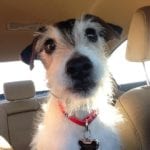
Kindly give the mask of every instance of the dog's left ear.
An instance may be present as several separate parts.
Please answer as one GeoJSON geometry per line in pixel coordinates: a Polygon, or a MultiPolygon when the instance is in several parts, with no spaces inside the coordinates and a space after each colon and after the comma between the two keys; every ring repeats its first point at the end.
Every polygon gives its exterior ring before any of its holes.
{"type": "Polygon", "coordinates": [[[116,25],[110,23],[102,22],[102,20],[100,20],[101,22],[102,27],[103,25],[103,29],[99,32],[99,36],[105,38],[103,39],[107,42],[114,39],[120,39],[120,37],[122,32],[122,28],[120,26],[116,25]]]}
{"type": "Polygon", "coordinates": [[[115,33],[115,35],[116,33],[119,38],[120,36],[121,35],[123,30],[122,27],[121,27],[117,25],[115,25],[111,23],[107,23],[108,25],[109,26],[110,26],[115,33]]]}

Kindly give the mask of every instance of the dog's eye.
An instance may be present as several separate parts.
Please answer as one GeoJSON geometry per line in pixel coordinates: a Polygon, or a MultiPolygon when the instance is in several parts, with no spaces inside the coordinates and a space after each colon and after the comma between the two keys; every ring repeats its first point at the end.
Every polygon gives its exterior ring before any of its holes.
{"type": "Polygon", "coordinates": [[[56,43],[53,39],[49,38],[51,39],[47,39],[44,44],[44,48],[46,53],[51,54],[56,48],[56,43]]]}
{"type": "Polygon", "coordinates": [[[98,39],[97,34],[95,30],[96,29],[91,28],[87,28],[85,31],[85,35],[88,39],[89,41],[93,42],[97,42],[98,39]]]}

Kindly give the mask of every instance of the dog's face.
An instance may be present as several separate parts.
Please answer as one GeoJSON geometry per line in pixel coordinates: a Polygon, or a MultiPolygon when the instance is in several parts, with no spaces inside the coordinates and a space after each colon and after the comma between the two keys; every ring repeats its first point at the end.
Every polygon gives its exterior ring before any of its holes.
{"type": "Polygon", "coordinates": [[[107,69],[105,52],[107,52],[107,42],[114,38],[118,38],[121,32],[121,28],[117,26],[107,23],[95,16],[91,15],[85,15],[78,19],[71,19],[61,22],[59,22],[53,25],[39,28],[37,32],[35,33],[35,37],[31,45],[28,46],[21,54],[22,59],[33,68],[33,61],[37,56],[42,61],[47,71],[48,84],[53,92],[57,95],[61,97],[67,93],[73,95],[77,95],[83,97],[91,95],[97,88],[100,84],[104,76],[107,69]]]}

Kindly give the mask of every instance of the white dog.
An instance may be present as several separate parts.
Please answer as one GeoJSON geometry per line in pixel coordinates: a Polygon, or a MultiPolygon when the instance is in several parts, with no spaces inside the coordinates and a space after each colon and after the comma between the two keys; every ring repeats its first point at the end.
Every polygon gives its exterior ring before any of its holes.
{"type": "Polygon", "coordinates": [[[113,84],[107,66],[106,55],[108,48],[107,42],[115,38],[118,38],[121,32],[121,28],[115,25],[107,23],[98,17],[91,15],[85,15],[78,19],[71,19],[54,24],[54,25],[42,27],[35,33],[35,37],[33,41],[21,54],[23,61],[30,65],[33,69],[33,61],[36,57],[40,58],[46,69],[47,73],[48,85],[52,94],[43,110],[43,114],[32,142],[32,150],[96,150],[100,149],[105,150],[118,150],[122,148],[116,127],[117,123],[122,119],[116,110],[110,103],[112,99],[113,84]]]}

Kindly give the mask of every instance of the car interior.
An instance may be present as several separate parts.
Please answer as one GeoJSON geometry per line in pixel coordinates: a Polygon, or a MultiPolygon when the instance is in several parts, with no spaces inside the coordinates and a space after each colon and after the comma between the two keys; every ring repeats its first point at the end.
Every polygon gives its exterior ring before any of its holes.
{"type": "MultiPolygon", "coordinates": [[[[45,0],[41,1],[39,0],[23,1],[15,0],[11,1],[5,0],[0,0],[0,11],[1,15],[0,24],[0,63],[17,61],[20,60],[20,52],[31,42],[35,29],[39,26],[45,24],[49,24],[65,19],[78,17],[85,13],[93,14],[102,18],[108,22],[121,26],[123,29],[122,37],[118,40],[110,41],[109,45],[110,49],[108,58],[115,53],[117,49],[123,42],[127,41],[127,46],[125,49],[125,59],[132,63],[136,62],[140,63],[143,67],[142,73],[145,75],[145,79],[142,81],[123,84],[118,84],[114,76],[114,79],[118,85],[115,98],[116,98],[114,106],[118,109],[123,116],[124,120],[124,123],[118,126],[119,132],[121,136],[122,148],[124,150],[150,150],[150,78],[150,73],[146,64],[150,59],[150,1],[144,0],[121,0],[123,1],[115,0],[111,1],[107,0],[79,0],[73,1],[45,0]]],[[[0,150],[30,150],[30,145],[34,130],[34,125],[37,120],[35,119],[37,115],[41,110],[41,105],[46,102],[48,96],[49,96],[47,88],[40,91],[36,90],[36,86],[34,80],[17,80],[15,81],[6,81],[1,84],[3,91],[0,95],[0,150]]],[[[125,80],[128,75],[132,77],[132,73],[130,71],[123,74],[125,80]]],[[[134,78],[141,75],[139,71],[139,74],[135,74],[134,78]]],[[[1,68],[1,72],[4,72],[5,68],[1,68]]],[[[20,74],[19,67],[16,74],[20,74]]],[[[10,66],[9,70],[14,71],[10,66]]],[[[113,66],[117,69],[118,66],[113,66]]],[[[119,56],[122,60],[121,56],[119,56]]]]}

